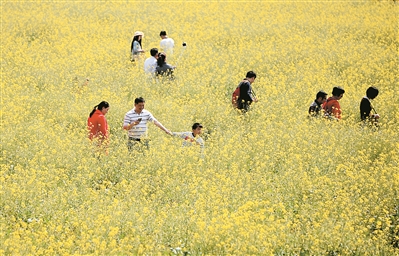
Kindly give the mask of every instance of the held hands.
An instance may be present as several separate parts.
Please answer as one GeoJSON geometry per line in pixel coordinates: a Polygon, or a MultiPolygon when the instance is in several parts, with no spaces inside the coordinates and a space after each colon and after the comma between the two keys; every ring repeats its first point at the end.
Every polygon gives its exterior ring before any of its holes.
{"type": "Polygon", "coordinates": [[[374,114],[373,117],[375,119],[379,119],[380,118],[379,114],[374,114]]]}

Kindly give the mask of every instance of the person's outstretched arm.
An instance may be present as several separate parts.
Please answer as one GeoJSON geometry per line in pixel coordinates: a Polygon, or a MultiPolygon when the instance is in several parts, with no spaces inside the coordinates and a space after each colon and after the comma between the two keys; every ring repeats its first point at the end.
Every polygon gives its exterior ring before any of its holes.
{"type": "Polygon", "coordinates": [[[156,120],[154,122],[155,125],[159,127],[159,128],[167,133],[167,134],[172,135],[174,134],[166,128],[159,122],[156,120]]]}

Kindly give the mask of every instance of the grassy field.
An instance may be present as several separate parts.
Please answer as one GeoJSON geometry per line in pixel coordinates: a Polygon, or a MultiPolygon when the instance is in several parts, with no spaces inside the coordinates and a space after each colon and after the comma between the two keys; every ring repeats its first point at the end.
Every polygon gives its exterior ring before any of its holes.
{"type": "Polygon", "coordinates": [[[59,2],[15,2],[1,1],[1,56],[0,255],[166,255],[170,254],[217,255],[399,255],[399,102],[398,63],[399,36],[398,5],[392,1],[254,2],[59,2]],[[128,155],[126,132],[122,130],[123,118],[137,96],[146,98],[146,106],[162,124],[172,131],[188,131],[194,122],[201,122],[205,127],[206,148],[201,156],[196,149],[182,149],[180,139],[168,136],[154,125],[149,124],[150,151],[128,155]],[[155,83],[146,80],[141,63],[131,64],[129,51],[132,36],[135,30],[144,31],[143,49],[159,47],[159,32],[165,29],[176,44],[174,55],[168,56],[168,62],[177,65],[175,82],[155,83]],[[108,101],[111,107],[106,117],[110,128],[109,154],[96,158],[86,135],[86,122],[91,109],[102,100],[108,101]],[[343,86],[346,92],[341,102],[344,118],[339,122],[307,119],[307,109],[321,88],[330,94],[334,86],[343,86]],[[259,100],[245,116],[231,108],[231,94],[248,70],[254,70],[258,76],[253,86],[259,100]],[[381,116],[379,129],[361,126],[359,114],[359,103],[369,85],[379,87],[380,95],[372,102],[381,116]]]}

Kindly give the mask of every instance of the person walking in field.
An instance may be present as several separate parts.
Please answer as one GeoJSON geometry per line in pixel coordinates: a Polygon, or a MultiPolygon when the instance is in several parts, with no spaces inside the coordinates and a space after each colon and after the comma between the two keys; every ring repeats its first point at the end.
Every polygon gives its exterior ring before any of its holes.
{"type": "Polygon", "coordinates": [[[195,145],[199,145],[202,151],[203,147],[204,149],[205,144],[204,140],[199,136],[202,134],[202,130],[203,126],[199,123],[194,123],[192,126],[192,131],[182,132],[172,132],[173,136],[182,138],[184,140],[183,143],[183,147],[191,146],[195,145]]]}
{"type": "Polygon", "coordinates": [[[256,73],[252,71],[248,71],[246,75],[246,78],[243,79],[238,86],[239,90],[239,95],[237,96],[236,103],[237,109],[243,110],[241,111],[246,113],[249,109],[252,102],[256,102],[258,101],[256,97],[253,92],[252,85],[254,82],[256,78],[256,73]]]}
{"type": "Polygon", "coordinates": [[[108,102],[103,101],[96,105],[93,109],[89,115],[87,122],[88,135],[89,139],[95,143],[99,147],[106,147],[109,139],[108,124],[105,116],[108,112],[110,107],[108,102]]]}
{"type": "Polygon", "coordinates": [[[325,117],[327,117],[331,119],[340,120],[342,117],[342,112],[339,101],[342,98],[345,91],[344,89],[338,86],[339,87],[334,87],[332,93],[333,96],[329,97],[323,105],[323,108],[325,112],[325,117]]]}
{"type": "Polygon", "coordinates": [[[372,86],[367,89],[366,94],[361,100],[360,105],[360,117],[362,121],[369,121],[373,123],[376,123],[380,117],[372,106],[371,101],[377,97],[379,93],[379,91],[376,87],[372,86]],[[372,109],[375,113],[373,114],[371,113],[372,109]]]}
{"type": "Polygon", "coordinates": [[[123,129],[128,131],[128,148],[130,152],[135,148],[144,145],[148,149],[149,145],[148,140],[144,140],[147,136],[147,129],[148,131],[147,123],[152,122],[158,127],[165,132],[170,135],[173,133],[166,128],[148,111],[144,109],[145,105],[145,100],[141,97],[137,97],[134,102],[134,108],[129,111],[125,114],[123,125],[123,129]]]}
{"type": "Polygon", "coordinates": [[[140,56],[144,51],[142,48],[142,38],[144,37],[144,33],[140,31],[136,31],[132,40],[131,47],[131,52],[132,56],[131,61],[134,62],[138,60],[140,56]]]}
{"type": "Polygon", "coordinates": [[[327,97],[327,93],[323,91],[319,91],[316,95],[316,99],[314,101],[310,106],[308,112],[309,116],[314,117],[320,116],[320,113],[322,109],[322,105],[325,101],[326,102],[327,97]]]}
{"type": "Polygon", "coordinates": [[[152,48],[150,51],[151,56],[145,60],[144,65],[144,70],[147,76],[151,78],[155,77],[155,74],[157,65],[158,53],[158,49],[156,48],[152,48]]]}
{"type": "Polygon", "coordinates": [[[168,37],[166,31],[161,31],[160,34],[161,39],[160,46],[161,51],[162,51],[168,54],[173,54],[174,45],[174,41],[173,39],[168,37]]]}

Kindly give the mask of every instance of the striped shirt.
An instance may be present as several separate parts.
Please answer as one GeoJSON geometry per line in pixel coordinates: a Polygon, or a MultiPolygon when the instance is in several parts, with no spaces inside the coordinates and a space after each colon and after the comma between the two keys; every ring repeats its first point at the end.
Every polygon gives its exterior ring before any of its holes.
{"type": "Polygon", "coordinates": [[[147,136],[147,132],[148,128],[147,127],[147,123],[148,121],[152,122],[156,122],[157,121],[150,112],[144,109],[143,109],[141,113],[139,114],[135,112],[135,109],[133,109],[129,111],[125,114],[124,121],[123,127],[124,126],[128,125],[136,121],[140,118],[142,118],[142,119],[138,125],[132,127],[128,132],[128,136],[132,138],[139,139],[143,137],[147,136]]]}

